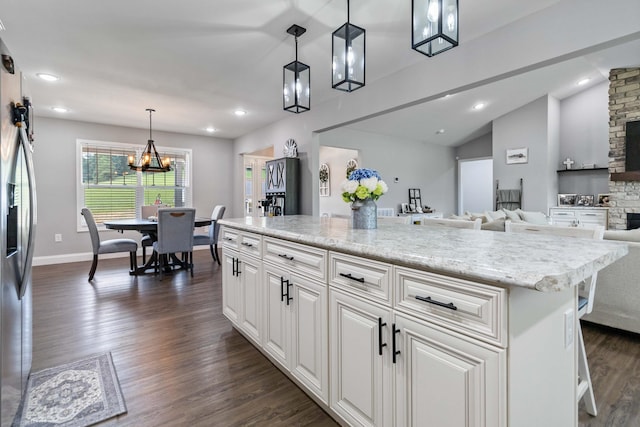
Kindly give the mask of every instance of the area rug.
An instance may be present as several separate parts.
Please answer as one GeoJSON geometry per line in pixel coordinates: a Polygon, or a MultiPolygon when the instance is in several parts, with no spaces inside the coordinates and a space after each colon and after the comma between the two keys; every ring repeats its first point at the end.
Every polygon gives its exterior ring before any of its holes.
{"type": "Polygon", "coordinates": [[[66,427],[85,427],[127,412],[126,407],[110,352],[109,352],[34,373],[29,376],[26,393],[13,423],[12,427],[45,427],[49,426],[66,427]]]}

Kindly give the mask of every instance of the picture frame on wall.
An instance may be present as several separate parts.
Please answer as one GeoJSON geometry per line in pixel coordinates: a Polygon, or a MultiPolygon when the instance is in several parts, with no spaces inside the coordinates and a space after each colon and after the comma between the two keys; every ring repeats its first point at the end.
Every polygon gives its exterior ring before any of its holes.
{"type": "Polygon", "coordinates": [[[598,194],[597,197],[597,206],[608,207],[610,206],[610,194],[598,194]]]}
{"type": "Polygon", "coordinates": [[[519,148],[515,149],[506,149],[506,164],[521,164],[528,163],[528,148],[519,148]]]}
{"type": "Polygon", "coordinates": [[[575,206],[576,202],[577,194],[558,194],[557,197],[557,202],[558,206],[575,206]]]}
{"type": "Polygon", "coordinates": [[[593,195],[578,195],[576,198],[576,206],[590,207],[594,206],[594,202],[595,196],[593,195]]]}

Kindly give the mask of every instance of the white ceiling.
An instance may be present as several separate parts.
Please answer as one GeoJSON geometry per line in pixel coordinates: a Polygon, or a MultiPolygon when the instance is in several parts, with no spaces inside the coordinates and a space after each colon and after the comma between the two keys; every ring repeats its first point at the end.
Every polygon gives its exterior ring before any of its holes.
{"type": "MultiPolygon", "coordinates": [[[[38,116],[60,118],[140,128],[148,127],[146,108],[154,108],[153,129],[206,136],[208,125],[219,129],[212,136],[234,139],[292,114],[282,110],[282,67],[294,58],[294,40],[285,30],[294,23],[307,27],[307,33],[299,38],[299,59],[312,67],[312,107],[342,93],[331,89],[331,32],[346,22],[346,0],[180,0],[112,0],[108,1],[66,0],[62,2],[47,0],[0,0],[0,20],[6,29],[0,33],[26,77],[38,116]],[[62,79],[48,84],[34,76],[42,72],[54,74],[62,79]],[[70,111],[62,115],[51,110],[55,106],[66,106],[70,111]],[[238,107],[248,112],[245,117],[236,117],[233,113],[238,107]]],[[[356,128],[446,145],[456,145],[486,131],[491,120],[546,93],[562,97],[575,92],[574,83],[578,77],[592,76],[592,85],[604,79],[610,67],[631,65],[628,58],[640,59],[640,41],[623,48],[596,53],[424,104],[351,125],[356,128]],[[477,99],[500,107],[462,119],[463,115],[477,99]],[[445,128],[445,134],[435,136],[435,130],[445,128]]],[[[367,30],[366,76],[369,83],[429,58],[410,49],[411,0],[362,0],[351,2],[351,22],[367,30]]],[[[560,0],[460,0],[460,43],[471,40],[555,3],[560,0]]]]}

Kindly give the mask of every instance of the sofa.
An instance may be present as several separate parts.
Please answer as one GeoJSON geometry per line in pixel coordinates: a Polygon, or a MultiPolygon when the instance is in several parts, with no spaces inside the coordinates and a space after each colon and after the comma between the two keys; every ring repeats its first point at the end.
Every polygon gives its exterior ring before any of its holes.
{"type": "MultiPolygon", "coordinates": [[[[581,319],[594,323],[640,334],[640,229],[635,230],[605,230],[603,239],[628,243],[629,253],[624,257],[599,272],[596,287],[593,311],[581,319]]],[[[546,225],[550,223],[549,218],[542,213],[522,211],[518,209],[514,211],[503,210],[480,213],[472,213],[468,212],[460,216],[453,216],[449,218],[473,220],[477,218],[482,218],[482,230],[504,231],[506,221],[531,223],[535,224],[546,225]]]]}
{"type": "Polygon", "coordinates": [[[640,230],[606,230],[604,234],[604,240],[621,241],[627,243],[629,248],[628,254],[599,272],[597,280],[593,311],[582,318],[587,321],[640,334],[640,230]]]}

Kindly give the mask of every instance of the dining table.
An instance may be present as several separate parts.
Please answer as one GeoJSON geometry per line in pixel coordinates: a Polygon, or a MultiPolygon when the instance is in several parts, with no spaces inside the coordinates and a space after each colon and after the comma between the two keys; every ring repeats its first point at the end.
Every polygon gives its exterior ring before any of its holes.
{"type": "MultiPolygon", "coordinates": [[[[157,239],[157,220],[153,219],[135,218],[124,218],[104,221],[105,228],[121,232],[128,231],[137,231],[144,235],[148,235],[154,243],[157,239]]],[[[155,272],[155,266],[158,254],[154,251],[145,264],[138,266],[129,272],[132,275],[140,275],[145,273],[152,268],[155,272]]],[[[169,259],[164,264],[168,270],[176,267],[181,268],[186,268],[185,262],[174,254],[171,254],[169,259]]],[[[213,222],[210,218],[200,217],[196,217],[194,221],[194,227],[201,227],[209,225],[213,222]]]]}

